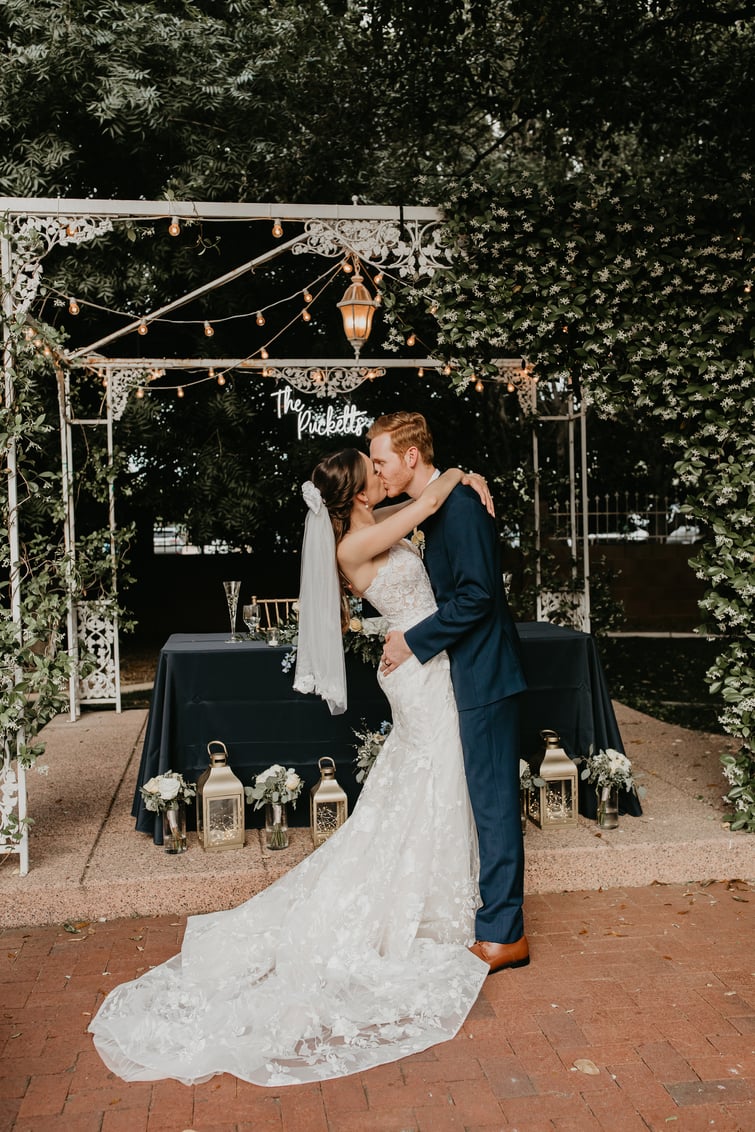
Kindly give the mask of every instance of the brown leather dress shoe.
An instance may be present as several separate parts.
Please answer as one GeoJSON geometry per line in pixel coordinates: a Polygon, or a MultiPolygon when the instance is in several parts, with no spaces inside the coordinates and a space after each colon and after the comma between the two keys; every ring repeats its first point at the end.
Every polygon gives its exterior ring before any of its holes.
{"type": "Polygon", "coordinates": [[[468,949],[490,966],[489,974],[505,969],[522,967],[529,964],[529,951],[526,936],[523,935],[518,941],[508,944],[503,944],[494,942],[478,941],[468,949]]]}

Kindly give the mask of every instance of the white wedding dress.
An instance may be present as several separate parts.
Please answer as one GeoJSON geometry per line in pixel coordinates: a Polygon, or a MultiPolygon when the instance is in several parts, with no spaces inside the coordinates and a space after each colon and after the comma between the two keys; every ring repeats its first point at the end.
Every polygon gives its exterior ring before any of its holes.
{"type": "MultiPolygon", "coordinates": [[[[394,724],[350,818],[326,843],[264,891],[235,909],[188,918],[181,954],[110,992],[90,1026],[99,1055],[116,1074],[129,1081],[173,1078],[190,1085],[225,1071],[252,1083],[276,1087],[346,1075],[395,1060],[454,1037],[476,998],[489,968],[466,949],[474,937],[474,915],[479,902],[476,834],[466,787],[456,709],[445,653],[422,665],[412,657],[381,682],[391,705],[394,724]]],[[[408,542],[395,546],[365,596],[395,628],[407,629],[436,609],[423,563],[408,542]]]]}

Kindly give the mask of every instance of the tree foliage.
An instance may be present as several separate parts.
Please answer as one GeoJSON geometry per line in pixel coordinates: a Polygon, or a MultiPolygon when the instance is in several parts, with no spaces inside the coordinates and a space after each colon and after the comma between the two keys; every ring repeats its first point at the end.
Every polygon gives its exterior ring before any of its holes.
{"type": "MultiPolygon", "coordinates": [[[[393,343],[403,345],[410,326],[449,355],[461,382],[500,353],[527,354],[545,376],[571,377],[600,412],[647,414],[666,430],[691,512],[714,532],[695,566],[710,584],[703,611],[728,643],[713,677],[727,699],[726,727],[743,739],[743,755],[735,770],[738,813],[753,825],[752,706],[751,467],[751,248],[745,209],[751,207],[752,116],[749,109],[755,20],[742,0],[623,0],[558,4],[551,0],[441,0],[431,5],[412,0],[192,0],[7,0],[0,9],[0,193],[35,196],[330,202],[448,203],[451,235],[461,249],[453,270],[426,292],[395,297],[393,343]]],[[[224,393],[204,385],[194,398],[131,405],[120,436],[136,456],[132,505],[179,509],[186,484],[194,501],[183,508],[198,532],[232,531],[249,541],[286,524],[301,468],[284,465],[262,394],[239,381],[224,393]]],[[[133,315],[169,300],[252,256],[260,234],[186,225],[179,241],[144,223],[121,228],[67,258],[52,252],[45,261],[46,292],[35,314],[73,344],[93,340],[112,323],[105,306],[133,315]],[[86,323],[66,321],[61,295],[89,299],[86,323]]],[[[503,479],[521,449],[505,397],[469,394],[463,430],[435,384],[420,391],[400,378],[359,391],[360,408],[386,410],[410,402],[427,411],[444,449],[461,459],[465,444],[503,479]]],[[[196,310],[194,324],[156,327],[151,341],[186,357],[202,349],[201,318],[243,315],[250,298],[231,288],[196,310]]],[[[225,356],[249,353],[249,323],[227,323],[225,356]]],[[[328,320],[315,320],[301,348],[334,342],[328,320]]],[[[273,285],[287,293],[292,279],[281,267],[273,285]]],[[[301,463],[316,455],[315,444],[301,448],[301,463]]]]}

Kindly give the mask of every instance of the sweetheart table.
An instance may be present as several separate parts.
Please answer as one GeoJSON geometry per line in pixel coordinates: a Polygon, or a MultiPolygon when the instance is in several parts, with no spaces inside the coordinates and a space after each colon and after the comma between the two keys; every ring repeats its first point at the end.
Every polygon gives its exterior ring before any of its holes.
{"type": "MultiPolygon", "coordinates": [[[[390,716],[389,706],[378,686],[373,668],[347,653],[348,711],[333,717],[318,696],[298,694],[293,688],[293,672],[283,672],[281,662],[290,646],[271,646],[261,641],[229,642],[227,634],[172,634],[160,653],[132,811],[138,831],[152,834],[158,844],[163,836],[160,816],[146,809],[138,787],[152,777],[170,770],[180,772],[187,781],[195,781],[208,765],[207,743],[220,739],[228,749],[229,763],[244,785],[252,785],[255,776],[274,762],[296,769],[304,781],[304,790],[290,816],[294,824],[309,824],[308,789],[319,780],[318,759],[326,755],[335,759],[337,779],[348,795],[350,811],[359,793],[354,767],[355,729],[375,729],[390,716]]],[[[589,748],[624,750],[594,637],[544,622],[525,622],[518,625],[528,689],[521,696],[522,722],[522,757],[530,759],[542,748],[539,732],[546,728],[557,731],[569,756],[587,755],[589,748]]],[[[579,811],[588,817],[596,817],[595,791],[580,781],[579,811]]],[[[621,813],[638,814],[642,811],[634,794],[620,793],[621,813]]],[[[246,806],[247,826],[261,816],[246,806]]]]}

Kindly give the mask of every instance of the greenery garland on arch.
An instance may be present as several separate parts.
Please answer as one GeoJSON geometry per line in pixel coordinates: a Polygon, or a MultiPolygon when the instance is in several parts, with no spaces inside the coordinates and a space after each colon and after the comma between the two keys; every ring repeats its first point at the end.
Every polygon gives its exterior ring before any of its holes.
{"type": "Polygon", "coordinates": [[[601,415],[615,416],[628,405],[665,423],[686,512],[711,533],[690,563],[708,587],[701,605],[704,631],[721,637],[721,652],[709,672],[710,692],[721,692],[725,707],[719,721],[742,744],[738,755],[722,759],[730,786],[731,828],[755,831],[755,571],[755,341],[755,260],[751,227],[753,182],[747,175],[718,194],[699,195],[632,184],[602,186],[578,177],[553,188],[528,179],[508,186],[473,185],[446,203],[450,243],[458,249],[452,267],[427,286],[392,296],[393,344],[401,342],[407,326],[424,335],[434,332],[438,350],[453,367],[451,381],[460,390],[474,377],[494,373],[491,358],[522,353],[544,378],[572,378],[601,415]]]}

